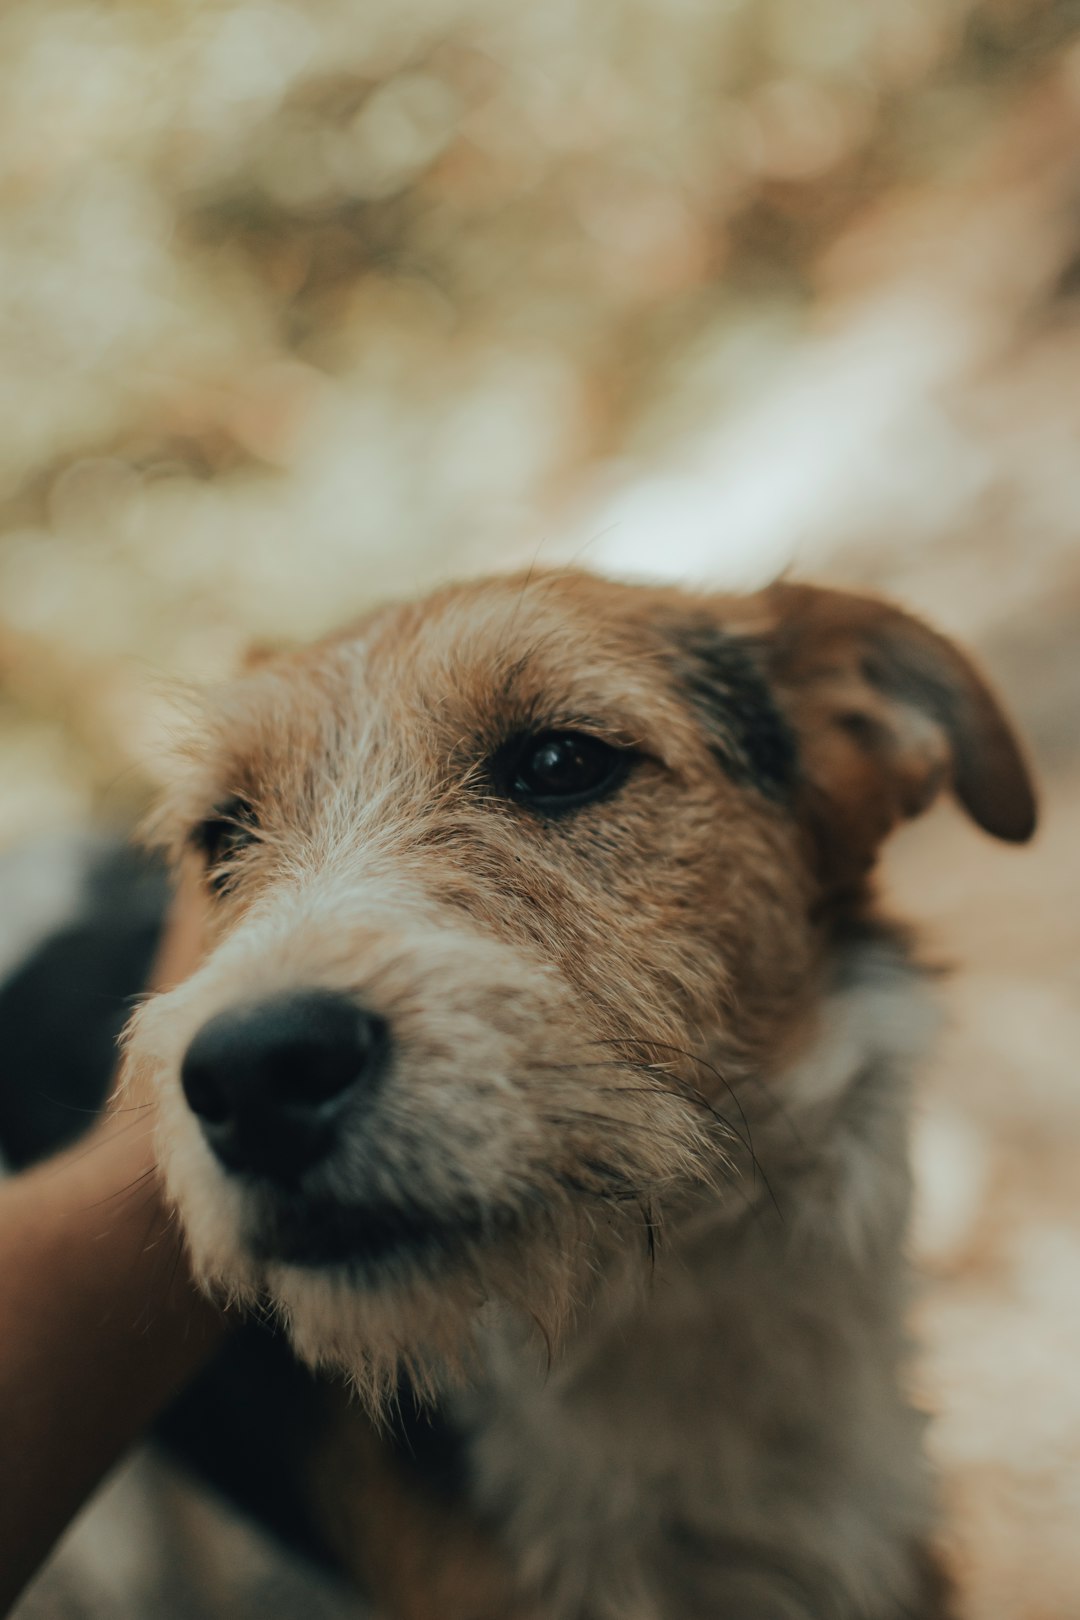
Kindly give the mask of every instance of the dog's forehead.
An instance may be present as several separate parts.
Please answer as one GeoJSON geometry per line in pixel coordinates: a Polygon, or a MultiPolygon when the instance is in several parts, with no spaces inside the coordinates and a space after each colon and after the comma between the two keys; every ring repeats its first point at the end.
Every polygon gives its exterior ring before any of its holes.
{"type": "Polygon", "coordinates": [[[701,754],[702,732],[676,677],[669,631],[672,620],[693,611],[693,599],[675,592],[612,583],[587,575],[562,573],[497,579],[446,588],[419,602],[380,608],[361,622],[315,645],[256,670],[225,700],[217,729],[234,778],[293,772],[302,761],[315,768],[320,758],[330,767],[361,747],[369,764],[403,762],[442,770],[450,759],[469,761],[520,732],[584,728],[608,735],[613,741],[645,748],[672,763],[701,754]]]}
{"type": "Polygon", "coordinates": [[[645,719],[648,706],[668,699],[670,686],[649,627],[645,603],[633,589],[574,575],[552,575],[523,580],[505,579],[455,588],[408,607],[386,610],[362,629],[355,644],[358,678],[369,696],[411,701],[432,714],[449,709],[484,711],[523,702],[560,707],[596,709],[645,719]]]}
{"type": "Polygon", "coordinates": [[[502,578],[448,588],[418,602],[387,607],[280,666],[266,683],[264,709],[294,731],[316,707],[335,712],[338,724],[408,746],[410,740],[468,737],[497,742],[510,730],[587,725],[633,741],[666,734],[686,719],[661,638],[651,621],[647,592],[584,576],[544,575],[534,578],[502,578]]]}

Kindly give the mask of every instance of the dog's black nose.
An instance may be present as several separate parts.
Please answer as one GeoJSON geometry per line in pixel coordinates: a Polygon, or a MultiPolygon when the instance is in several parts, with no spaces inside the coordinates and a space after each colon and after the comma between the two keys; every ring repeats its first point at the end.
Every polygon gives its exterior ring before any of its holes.
{"type": "Polygon", "coordinates": [[[385,1023],[344,996],[329,991],[311,990],[248,1004],[216,1015],[196,1034],[183,1060],[181,1078],[184,1094],[215,1154],[227,1167],[288,1181],[324,1157],[334,1145],[342,1116],[358,1092],[375,1086],[384,1066],[388,1044],[385,1023]]]}

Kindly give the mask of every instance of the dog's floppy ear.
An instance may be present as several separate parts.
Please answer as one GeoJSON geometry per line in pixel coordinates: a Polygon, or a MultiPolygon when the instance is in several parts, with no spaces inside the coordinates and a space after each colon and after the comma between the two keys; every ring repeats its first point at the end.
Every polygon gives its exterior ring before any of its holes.
{"type": "Polygon", "coordinates": [[[897,823],[926,809],[944,786],[949,786],[969,816],[995,838],[1024,843],[1035,830],[1035,794],[1021,750],[997,701],[969,659],[941,635],[900,609],[873,598],[784,582],[764,591],[758,601],[763,611],[753,637],[765,659],[767,679],[795,735],[798,759],[796,793],[833,880],[853,879],[870,865],[880,842],[897,823]]]}
{"type": "Polygon", "coordinates": [[[900,821],[921,813],[947,785],[974,821],[997,838],[1023,843],[1035,830],[1034,790],[1020,749],[995,697],[965,655],[918,619],[881,600],[822,588],[781,582],[748,599],[721,599],[691,625],[684,620],[675,635],[678,680],[708,727],[714,749],[732,776],[751,782],[769,797],[789,803],[808,830],[824,883],[840,888],[858,882],[872,864],[881,841],[900,821]]]}

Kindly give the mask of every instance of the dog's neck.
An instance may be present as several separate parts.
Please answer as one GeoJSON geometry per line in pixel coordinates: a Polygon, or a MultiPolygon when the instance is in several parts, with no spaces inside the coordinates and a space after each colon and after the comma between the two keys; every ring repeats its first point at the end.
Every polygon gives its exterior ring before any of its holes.
{"type": "MultiPolygon", "coordinates": [[[[688,1190],[652,1213],[650,1224],[613,1245],[610,1276],[581,1311],[558,1360],[563,1366],[589,1355],[615,1322],[633,1323],[636,1336],[662,1315],[674,1284],[698,1292],[707,1311],[712,1275],[730,1265],[733,1249],[752,1240],[780,1253],[807,1245],[862,1264],[897,1247],[910,1200],[907,1141],[911,1080],[940,1027],[940,1011],[928,973],[915,961],[903,940],[884,930],[868,931],[837,946],[831,954],[823,991],[793,1058],[760,1073],[744,1073],[722,1100],[732,1121],[730,1164],[720,1185],[688,1190]]],[[[501,1320],[495,1337],[505,1339],[505,1322],[501,1320]]],[[[541,1357],[546,1367],[551,1347],[545,1343],[541,1357]]]]}
{"type": "Polygon", "coordinates": [[[626,1263],[627,1280],[616,1287],[597,1313],[583,1312],[575,1341],[585,1355],[612,1312],[646,1334],[654,1320],[664,1318],[673,1286],[698,1298],[701,1310],[708,1315],[714,1282],[745,1246],[781,1255],[807,1250],[854,1264],[897,1264],[910,1201],[908,1143],[911,1081],[940,1027],[940,1010],[929,977],[900,937],[884,930],[867,930],[837,946],[830,955],[822,993],[792,1058],[734,1081],[727,1103],[734,1136],[729,1177],[722,1188],[693,1192],[664,1211],[656,1233],[656,1256],[645,1268],[636,1254],[626,1263]]]}
{"type": "MultiPolygon", "coordinates": [[[[645,1285],[616,1282],[582,1316],[555,1364],[513,1335],[494,1332],[488,1343],[485,1388],[462,1401],[479,1499],[501,1521],[524,1569],[554,1593],[584,1577],[566,1558],[581,1523],[594,1527],[589,1559],[608,1537],[611,1580],[631,1565],[663,1514],[706,1527],[719,1514],[723,1534],[759,1541],[775,1533],[759,1515],[761,1502],[775,1501],[780,1524],[787,1487],[760,1438],[775,1432],[820,1476],[820,1492],[855,1492],[856,1508],[838,1502],[836,1520],[858,1516],[858,1492],[895,1489],[896,1513],[917,1524],[928,1509],[922,1477],[890,1479],[890,1457],[910,1455],[912,1416],[897,1392],[907,1291],[902,1247],[910,1196],[907,1138],[911,1073],[937,1022],[924,977],[897,944],[879,935],[839,950],[812,1037],[794,1064],[742,1090],[758,1164],[742,1201],[721,1199],[680,1212],[668,1223],[645,1285]],[[783,1106],[764,1108],[761,1098],[782,1099],[783,1106]]],[[[891,1555],[868,1537],[858,1551],[860,1580],[891,1555]]],[[[577,1612],[566,1594],[552,1603],[553,1613],[577,1612]]]]}

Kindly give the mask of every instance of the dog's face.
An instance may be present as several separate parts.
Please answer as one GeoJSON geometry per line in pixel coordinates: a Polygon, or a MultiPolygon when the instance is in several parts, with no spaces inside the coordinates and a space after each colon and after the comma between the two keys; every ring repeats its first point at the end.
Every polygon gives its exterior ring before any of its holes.
{"type": "Polygon", "coordinates": [[[164,834],[182,860],[199,864],[214,912],[212,948],[195,976],[142,1010],[130,1034],[129,1067],[157,1087],[162,1162],[201,1276],[242,1296],[270,1295],[305,1354],[347,1364],[374,1398],[401,1362],[455,1354],[486,1299],[515,1301],[554,1327],[596,1272],[645,1251],[655,1222],[689,1196],[722,1198],[747,1148],[733,1087],[780,1060],[812,1018],[835,908],[853,905],[877,843],[894,821],[921,808],[949,775],[972,815],[1002,837],[1030,832],[1031,792],[1006,725],[968,664],[915,621],[860,599],[783,587],[746,600],[703,599],[556,574],[455,588],[419,605],[382,611],[346,635],[254,668],[215,702],[163,811],[164,834]]]}

